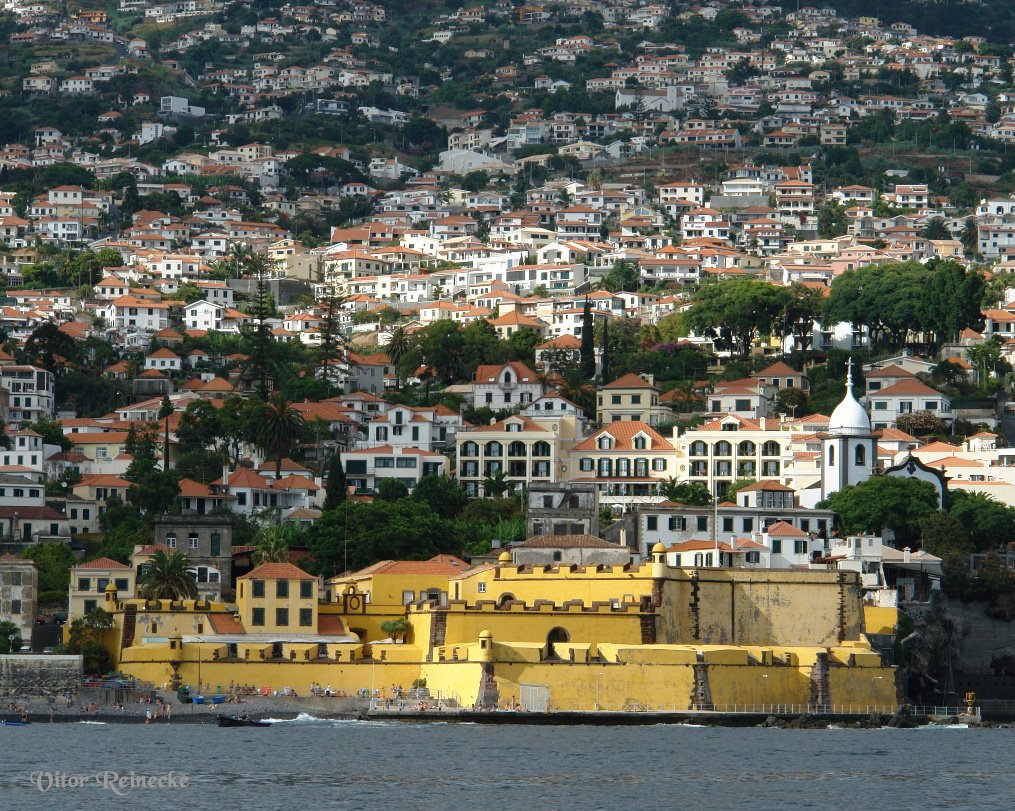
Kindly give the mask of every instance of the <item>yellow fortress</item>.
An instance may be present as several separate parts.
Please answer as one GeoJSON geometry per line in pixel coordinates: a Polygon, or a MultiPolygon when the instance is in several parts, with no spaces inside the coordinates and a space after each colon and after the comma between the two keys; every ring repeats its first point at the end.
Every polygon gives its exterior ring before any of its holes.
{"type": "Polygon", "coordinates": [[[859,575],[850,572],[671,568],[663,547],[655,545],[650,563],[622,565],[515,564],[505,551],[497,562],[473,567],[446,555],[424,562],[383,562],[357,573],[331,579],[322,591],[319,581],[291,564],[266,564],[241,577],[236,606],[198,601],[177,602],[118,599],[114,584],[107,587],[104,606],[116,621],[106,640],[121,671],[170,689],[186,683],[207,691],[228,690],[228,685],[252,685],[260,692],[291,691],[308,696],[312,684],[330,687],[332,692],[390,698],[394,686],[406,689],[423,682],[433,697],[463,708],[519,708],[542,711],[743,709],[765,711],[775,705],[834,708],[849,712],[891,711],[898,705],[895,668],[884,666],[867,641],[859,575]],[[393,640],[381,624],[402,618],[408,630],[393,640]]]}

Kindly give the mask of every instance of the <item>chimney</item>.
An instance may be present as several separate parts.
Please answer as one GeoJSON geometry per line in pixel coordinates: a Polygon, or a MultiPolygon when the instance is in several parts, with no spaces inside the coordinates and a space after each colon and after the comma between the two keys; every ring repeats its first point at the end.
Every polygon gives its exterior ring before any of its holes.
{"type": "Polygon", "coordinates": [[[729,541],[731,549],[731,552],[735,552],[737,549],[736,535],[730,535],[729,541]]]}
{"type": "Polygon", "coordinates": [[[911,563],[911,550],[909,546],[903,548],[904,559],[904,563],[911,563]]]}
{"type": "Polygon", "coordinates": [[[767,430],[766,419],[765,417],[760,417],[759,421],[760,429],[763,431],[767,430]]]}
{"type": "Polygon", "coordinates": [[[228,492],[228,484],[229,468],[227,464],[224,464],[223,467],[222,477],[223,487],[223,492],[228,492]]]}

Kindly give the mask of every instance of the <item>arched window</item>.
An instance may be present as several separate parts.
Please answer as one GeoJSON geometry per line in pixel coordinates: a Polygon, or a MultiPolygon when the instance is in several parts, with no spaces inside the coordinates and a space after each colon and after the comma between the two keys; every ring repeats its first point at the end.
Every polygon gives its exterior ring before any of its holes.
{"type": "Polygon", "coordinates": [[[597,441],[597,445],[598,449],[603,450],[611,450],[613,442],[612,437],[605,435],[600,437],[597,441]]]}
{"type": "Polygon", "coordinates": [[[762,456],[780,456],[780,447],[778,442],[772,441],[767,441],[762,446],[762,456]]]}
{"type": "Polygon", "coordinates": [[[544,441],[539,441],[534,444],[532,450],[532,455],[536,457],[547,457],[551,455],[551,448],[550,444],[544,441]]]}
{"type": "Polygon", "coordinates": [[[462,455],[466,457],[474,457],[478,455],[478,444],[472,441],[469,441],[462,444],[462,455]]]}
{"type": "Polygon", "coordinates": [[[756,444],[750,441],[741,441],[738,446],[738,454],[742,456],[752,456],[756,454],[756,444]]]}
{"type": "Polygon", "coordinates": [[[690,456],[699,457],[707,456],[707,447],[705,443],[699,440],[692,443],[689,450],[690,456]]]}
{"type": "Polygon", "coordinates": [[[485,452],[487,456],[503,456],[503,447],[500,442],[493,441],[486,443],[485,452]]]}
{"type": "Polygon", "coordinates": [[[714,455],[719,456],[726,457],[731,455],[732,449],[731,443],[724,441],[718,441],[714,447],[714,455]]]}
{"type": "Polygon", "coordinates": [[[508,446],[508,457],[522,457],[526,456],[526,447],[524,443],[519,441],[513,441],[508,446]]]}
{"type": "Polygon", "coordinates": [[[643,436],[635,436],[633,444],[635,449],[642,450],[646,449],[646,438],[643,436]]]}
{"type": "Polygon", "coordinates": [[[834,446],[830,446],[828,453],[828,466],[834,466],[835,462],[835,457],[834,446]]]}
{"type": "Polygon", "coordinates": [[[503,381],[506,384],[511,384],[513,381],[512,375],[510,371],[505,371],[503,381]]]}
{"type": "Polygon", "coordinates": [[[866,456],[865,447],[862,445],[858,445],[855,449],[855,466],[866,466],[866,456]]]}

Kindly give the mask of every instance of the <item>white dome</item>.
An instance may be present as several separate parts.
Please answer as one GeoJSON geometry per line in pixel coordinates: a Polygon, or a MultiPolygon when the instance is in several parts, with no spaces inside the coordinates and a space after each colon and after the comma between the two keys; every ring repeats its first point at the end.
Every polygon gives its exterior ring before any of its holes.
{"type": "Polygon", "coordinates": [[[868,413],[853,395],[852,385],[851,362],[847,374],[845,397],[834,410],[831,415],[827,433],[836,436],[863,435],[871,433],[871,423],[868,413]]]}

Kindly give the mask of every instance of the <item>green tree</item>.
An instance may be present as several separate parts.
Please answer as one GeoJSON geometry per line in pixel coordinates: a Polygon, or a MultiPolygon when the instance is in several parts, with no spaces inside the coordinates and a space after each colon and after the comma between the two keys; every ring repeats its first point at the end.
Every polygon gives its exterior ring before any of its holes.
{"type": "Polygon", "coordinates": [[[276,395],[269,401],[263,404],[259,410],[258,446],[263,450],[268,458],[275,458],[275,480],[281,479],[281,465],[287,451],[292,448],[301,435],[303,426],[303,417],[301,412],[292,407],[292,404],[280,395],[276,395]]]}
{"type": "Polygon", "coordinates": [[[58,365],[57,357],[73,362],[77,360],[79,353],[79,348],[77,343],[69,334],[62,332],[56,324],[51,322],[47,322],[36,328],[29,336],[24,347],[24,354],[29,362],[36,363],[51,372],[58,372],[58,365]]]}
{"type": "Polygon", "coordinates": [[[411,626],[407,619],[403,617],[393,619],[384,621],[380,625],[381,631],[387,634],[389,638],[397,642],[400,639],[405,637],[411,630],[411,626]]]}
{"type": "Polygon", "coordinates": [[[108,672],[112,665],[112,658],[103,644],[105,634],[114,628],[113,616],[101,608],[95,607],[85,617],[72,620],[65,652],[83,656],[83,670],[85,674],[103,674],[108,672]]]}
{"type": "Polygon", "coordinates": [[[920,521],[938,509],[937,491],[930,483],[914,479],[891,476],[875,476],[858,485],[846,488],[833,494],[817,506],[833,510],[837,517],[837,525],[842,531],[850,533],[867,532],[882,534],[888,528],[894,532],[896,546],[900,548],[906,546],[916,549],[920,540],[920,521]]]}
{"type": "Polygon", "coordinates": [[[393,329],[390,334],[388,342],[384,348],[385,352],[392,363],[396,370],[396,387],[401,389],[401,377],[398,373],[399,364],[403,358],[407,356],[413,346],[408,333],[404,327],[400,326],[393,329]]]}
{"type": "Polygon", "coordinates": [[[389,477],[381,480],[377,485],[376,490],[376,498],[382,501],[392,502],[407,498],[409,494],[407,486],[404,483],[397,479],[389,477]]]}
{"type": "Polygon", "coordinates": [[[694,295],[694,303],[687,312],[687,323],[700,335],[711,337],[719,349],[728,349],[746,358],[756,338],[762,335],[770,334],[780,315],[786,308],[789,295],[785,289],[769,283],[741,278],[734,278],[714,284],[705,285],[694,295]]]}
{"type": "Polygon", "coordinates": [[[596,363],[594,339],[595,335],[593,317],[588,297],[586,297],[583,312],[580,354],[581,354],[581,373],[586,381],[590,381],[596,376],[596,363]]]}
{"type": "Polygon", "coordinates": [[[454,518],[459,515],[469,502],[469,498],[462,486],[456,479],[441,475],[428,475],[422,477],[413,489],[412,498],[417,501],[427,504],[433,513],[445,519],[454,518]]]}
{"type": "Polygon", "coordinates": [[[704,506],[712,504],[713,499],[706,484],[698,482],[680,482],[675,477],[671,477],[662,483],[659,488],[659,493],[667,500],[677,503],[692,506],[704,506]]]}
{"type": "Polygon", "coordinates": [[[66,544],[38,544],[27,547],[20,556],[34,562],[38,572],[37,576],[38,598],[39,603],[56,602],[66,602],[70,581],[70,570],[77,562],[71,549],[66,544]]]}
{"type": "Polygon", "coordinates": [[[193,575],[188,570],[191,564],[186,555],[180,552],[167,552],[161,549],[156,550],[139,580],[139,595],[146,600],[166,599],[171,600],[196,599],[198,595],[197,583],[193,575]]]}
{"type": "Polygon", "coordinates": [[[984,493],[956,490],[950,492],[949,514],[958,520],[967,531],[969,539],[976,551],[986,551],[1015,540],[1015,509],[999,502],[984,493]]]}
{"type": "Polygon", "coordinates": [[[795,339],[793,349],[805,352],[809,349],[813,340],[814,321],[820,317],[824,297],[821,290],[808,287],[800,283],[794,283],[787,288],[788,295],[785,299],[783,307],[776,318],[774,326],[774,333],[782,338],[791,336],[795,339]]]}
{"type": "Polygon", "coordinates": [[[19,628],[15,623],[6,620],[0,622],[0,655],[14,654],[19,653],[24,643],[21,637],[19,628]]]}
{"type": "Polygon", "coordinates": [[[331,456],[327,468],[327,479],[326,494],[322,509],[326,511],[334,509],[347,499],[347,492],[348,488],[346,476],[342,462],[340,452],[336,449],[331,456]]]}
{"type": "Polygon", "coordinates": [[[44,444],[54,445],[59,447],[64,451],[69,451],[73,445],[72,441],[64,434],[62,426],[59,422],[53,421],[41,415],[38,419],[28,425],[29,429],[40,435],[44,444]]]}
{"type": "Polygon", "coordinates": [[[631,263],[617,260],[603,280],[602,287],[611,292],[637,292],[640,279],[637,266],[631,263]]]}
{"type": "Polygon", "coordinates": [[[927,223],[922,232],[922,236],[928,240],[950,240],[952,237],[943,218],[941,217],[933,217],[927,223]]]}
{"type": "Polygon", "coordinates": [[[483,479],[483,492],[486,497],[500,498],[506,493],[513,489],[513,485],[507,478],[503,469],[497,469],[483,479]]]}

